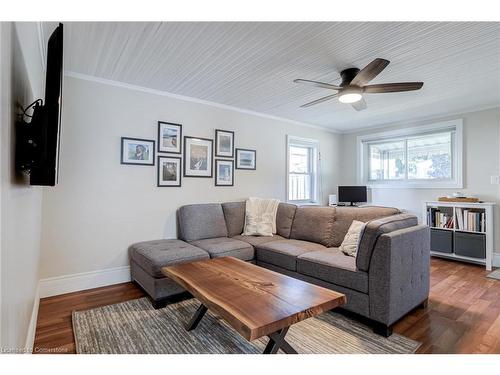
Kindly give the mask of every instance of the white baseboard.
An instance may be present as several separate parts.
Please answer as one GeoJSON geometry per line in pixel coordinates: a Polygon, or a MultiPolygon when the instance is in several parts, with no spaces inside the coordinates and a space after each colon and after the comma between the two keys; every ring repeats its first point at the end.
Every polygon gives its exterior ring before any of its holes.
{"type": "Polygon", "coordinates": [[[40,284],[38,284],[35,295],[32,312],[28,328],[26,340],[25,345],[25,354],[31,354],[33,349],[34,345],[36,330],[37,320],[39,307],[40,295],[40,284]]]}
{"type": "Polygon", "coordinates": [[[131,280],[130,271],[130,266],[122,266],[124,267],[119,267],[96,271],[67,275],[56,277],[41,279],[39,283],[40,293],[40,298],[48,297],[63,294],[115,284],[127,282],[131,280]]]}

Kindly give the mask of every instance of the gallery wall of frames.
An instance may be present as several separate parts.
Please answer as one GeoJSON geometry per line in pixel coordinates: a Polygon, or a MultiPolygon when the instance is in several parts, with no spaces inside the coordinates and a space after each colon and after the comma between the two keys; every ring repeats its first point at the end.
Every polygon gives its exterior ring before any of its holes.
{"type": "Polygon", "coordinates": [[[214,139],[183,135],[182,124],[158,121],[158,132],[157,140],[123,137],[121,139],[121,164],[141,166],[155,166],[155,153],[157,153],[157,187],[182,187],[182,178],[214,178],[215,186],[234,186],[234,170],[256,170],[256,149],[235,148],[235,132],[229,130],[215,129],[214,139]]]}

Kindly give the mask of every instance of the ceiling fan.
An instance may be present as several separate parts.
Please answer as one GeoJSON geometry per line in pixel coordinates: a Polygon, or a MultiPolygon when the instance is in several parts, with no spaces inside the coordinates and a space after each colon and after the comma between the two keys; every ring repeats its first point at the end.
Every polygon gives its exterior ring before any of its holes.
{"type": "Polygon", "coordinates": [[[418,90],[423,86],[423,82],[413,82],[391,83],[366,85],[386,68],[390,61],[381,58],[377,58],[361,70],[354,68],[345,69],[340,73],[342,81],[339,86],[321,82],[303,79],[295,79],[294,82],[338,91],[338,92],[302,105],[301,107],[308,107],[338,97],[339,102],[351,104],[354,109],[358,111],[366,109],[367,105],[363,98],[363,93],[388,93],[409,91],[418,90]]]}

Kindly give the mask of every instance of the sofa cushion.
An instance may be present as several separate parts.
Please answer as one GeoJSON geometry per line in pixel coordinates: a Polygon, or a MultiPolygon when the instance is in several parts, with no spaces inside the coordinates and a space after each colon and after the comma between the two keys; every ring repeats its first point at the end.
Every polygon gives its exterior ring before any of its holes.
{"type": "Polygon", "coordinates": [[[396,230],[418,225],[418,220],[415,215],[407,214],[399,214],[373,220],[366,223],[360,242],[356,258],[356,264],[357,268],[364,271],[368,271],[373,250],[374,247],[377,240],[382,234],[391,232],[396,230]]]}
{"type": "Polygon", "coordinates": [[[276,229],[277,229],[276,233],[281,236],[285,238],[289,238],[290,236],[292,226],[297,207],[297,206],[293,204],[283,203],[283,202],[279,204],[276,219],[276,229]]]}
{"type": "Polygon", "coordinates": [[[282,240],[286,239],[281,236],[277,235],[269,236],[251,236],[241,235],[237,235],[231,238],[234,238],[232,239],[243,241],[250,244],[254,246],[260,245],[265,243],[280,240],[282,240]]]}
{"type": "Polygon", "coordinates": [[[229,237],[233,237],[242,233],[244,229],[245,217],[245,202],[229,202],[227,203],[222,203],[222,207],[225,219],[227,229],[229,237]]]}
{"type": "Polygon", "coordinates": [[[256,258],[261,261],[281,267],[292,271],[296,271],[296,257],[304,253],[326,249],[326,247],[316,243],[299,240],[287,239],[283,240],[279,240],[265,243],[260,245],[256,245],[256,258]]]}
{"type": "Polygon", "coordinates": [[[221,204],[196,204],[192,205],[187,205],[180,207],[178,214],[181,239],[188,241],[201,240],[201,239],[221,237],[227,237],[227,229],[221,204]]]}
{"type": "Polygon", "coordinates": [[[368,293],[368,273],[356,269],[356,258],[345,255],[337,248],[329,248],[325,250],[306,253],[297,257],[297,272],[331,283],[343,286],[347,288],[353,289],[363,293],[368,293]]]}
{"type": "Polygon", "coordinates": [[[339,247],[343,240],[353,220],[364,222],[367,222],[374,219],[397,214],[401,212],[396,208],[373,206],[368,207],[336,207],[335,214],[335,220],[333,224],[333,230],[332,234],[333,240],[331,246],[334,247],[339,247]]]}
{"type": "Polygon", "coordinates": [[[129,252],[130,258],[138,264],[142,269],[155,278],[159,278],[166,277],[161,273],[161,268],[170,265],[210,258],[207,252],[183,241],[174,239],[168,240],[158,240],[142,242],[134,244],[129,247],[129,252]]]}
{"type": "Polygon", "coordinates": [[[330,247],[333,241],[332,234],[332,230],[335,218],[335,208],[329,207],[297,207],[291,231],[290,238],[293,239],[309,241],[324,245],[330,247]]]}
{"type": "Polygon", "coordinates": [[[241,259],[246,261],[254,259],[254,248],[248,243],[231,238],[223,237],[213,238],[194,241],[190,242],[191,244],[200,248],[208,252],[211,258],[215,258],[229,256],[241,259]]]}

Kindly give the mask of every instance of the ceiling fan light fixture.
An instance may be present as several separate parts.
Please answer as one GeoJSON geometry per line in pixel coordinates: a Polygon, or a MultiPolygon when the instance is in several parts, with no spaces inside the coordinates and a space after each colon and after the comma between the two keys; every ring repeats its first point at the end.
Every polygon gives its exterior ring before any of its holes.
{"type": "Polygon", "coordinates": [[[367,108],[366,102],[363,98],[363,94],[395,93],[418,90],[422,88],[424,82],[402,82],[392,83],[368,84],[384,70],[391,61],[380,58],[376,58],[362,69],[354,68],[343,69],[340,73],[342,81],[338,86],[328,83],[303,79],[295,79],[294,83],[306,84],[327,89],[338,91],[338,93],[320,98],[300,106],[302,108],[309,107],[336,98],[342,103],[350,104],[357,112],[367,108]]]}
{"type": "Polygon", "coordinates": [[[354,103],[360,101],[362,98],[361,89],[351,88],[347,88],[343,90],[339,93],[339,95],[338,100],[342,103],[354,103]]]}

